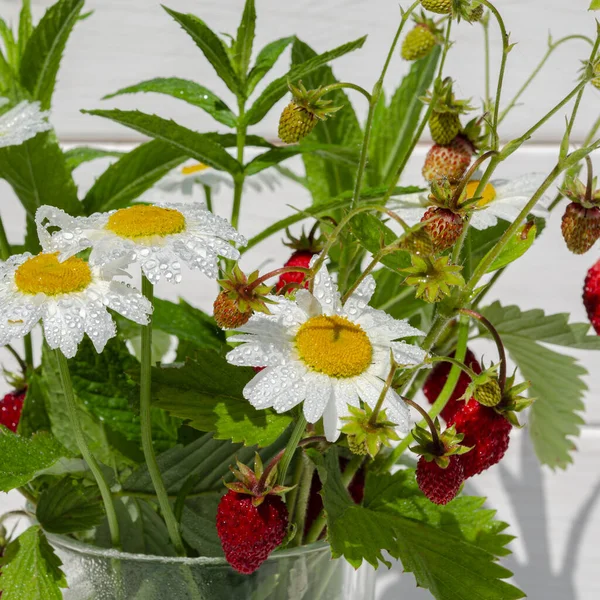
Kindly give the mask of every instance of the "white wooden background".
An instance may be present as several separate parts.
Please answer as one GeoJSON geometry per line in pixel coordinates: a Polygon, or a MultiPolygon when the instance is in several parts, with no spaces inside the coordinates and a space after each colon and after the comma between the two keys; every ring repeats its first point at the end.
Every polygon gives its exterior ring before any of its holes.
{"type": "MultiPolygon", "coordinates": [[[[579,451],[570,470],[554,473],[538,466],[525,435],[515,434],[508,454],[502,465],[475,479],[470,489],[486,495],[519,539],[513,543],[514,556],[504,564],[515,571],[517,583],[535,600],[596,600],[600,595],[598,538],[600,534],[600,428],[600,379],[597,354],[574,352],[588,368],[587,423],[577,444],[579,451]]],[[[140,140],[134,133],[104,120],[80,114],[78,109],[105,106],[141,109],[167,116],[202,131],[220,129],[203,113],[171,99],[148,95],[101,102],[101,96],[132,83],[156,76],[178,76],[196,79],[230,102],[229,96],[192,42],[173,23],[155,0],[89,0],[86,7],[95,9],[94,16],[76,27],[61,70],[52,121],[64,143],[130,143],[140,140]]],[[[338,77],[369,87],[374,82],[396,25],[399,7],[393,0],[287,0],[257,0],[259,15],[257,45],[294,33],[321,51],[368,33],[365,48],[337,61],[335,70],[338,77]]],[[[585,271],[599,258],[597,248],[581,259],[568,254],[559,235],[560,214],[555,214],[535,247],[501,279],[490,300],[497,298],[527,308],[541,307],[548,312],[570,312],[574,321],[586,319],[580,296],[585,271]]],[[[594,17],[585,10],[590,0],[497,0],[517,46],[510,55],[505,92],[507,98],[518,89],[545,50],[548,29],[557,38],[572,33],[594,34],[594,17]]],[[[574,85],[579,62],[589,52],[585,43],[573,42],[559,49],[549,66],[506,123],[501,135],[507,139],[524,131],[541,111],[550,107],[574,85]]],[[[267,224],[308,203],[304,190],[287,182],[274,191],[247,194],[242,215],[242,232],[250,237],[267,224]]],[[[458,79],[460,93],[478,99],[482,91],[483,54],[472,45],[481,42],[481,29],[462,23],[453,37],[459,42],[450,54],[447,73],[458,79]]],[[[511,176],[533,171],[548,171],[554,164],[565,115],[562,111],[541,130],[535,141],[505,164],[500,176],[511,176]]],[[[169,7],[198,14],[217,31],[234,32],[244,0],[170,0],[169,7]]],[[[416,600],[430,597],[414,587],[414,579],[397,568],[378,577],[378,600],[416,600]]],[[[179,288],[160,286],[158,294],[174,299],[179,293],[203,309],[209,309],[217,288],[197,274],[191,274],[179,288]]],[[[22,239],[23,212],[6,183],[0,182],[0,210],[12,242],[22,239]]],[[[283,255],[280,240],[274,237],[245,256],[246,269],[277,260],[283,255]]],[[[586,94],[574,138],[582,140],[590,124],[598,117],[598,93],[593,89],[586,94]]],[[[85,190],[107,164],[99,161],[78,170],[77,179],[85,190]]],[[[420,183],[419,169],[426,147],[422,146],[409,166],[406,183],[420,183]]],[[[266,121],[255,128],[257,133],[273,138],[279,110],[273,110],[266,121]]],[[[16,21],[19,0],[0,0],[0,15],[16,21]]],[[[406,68],[399,59],[393,61],[387,88],[392,90],[406,68]]],[[[0,495],[0,512],[20,506],[18,495],[0,495]]],[[[217,197],[217,210],[227,216],[231,197],[226,189],[217,197]]],[[[51,1],[32,0],[37,17],[51,1]]],[[[493,26],[492,42],[497,56],[499,37],[493,26]]],[[[280,60],[276,74],[283,74],[288,54],[280,60]]],[[[3,365],[11,367],[10,358],[2,354],[3,365]]],[[[300,170],[299,159],[288,164],[300,170]]],[[[360,97],[355,100],[359,112],[362,106],[360,97]]]]}

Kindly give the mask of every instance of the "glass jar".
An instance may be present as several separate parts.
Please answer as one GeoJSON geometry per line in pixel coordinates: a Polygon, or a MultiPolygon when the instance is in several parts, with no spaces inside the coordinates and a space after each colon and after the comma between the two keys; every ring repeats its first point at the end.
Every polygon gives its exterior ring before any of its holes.
{"type": "Polygon", "coordinates": [[[329,546],[323,542],[276,552],[252,575],[242,575],[233,570],[223,558],[176,558],[131,554],[90,546],[62,536],[48,536],[62,561],[69,588],[63,591],[64,600],[306,600],[374,600],[375,572],[368,564],[355,571],[344,559],[332,560],[329,546]]]}

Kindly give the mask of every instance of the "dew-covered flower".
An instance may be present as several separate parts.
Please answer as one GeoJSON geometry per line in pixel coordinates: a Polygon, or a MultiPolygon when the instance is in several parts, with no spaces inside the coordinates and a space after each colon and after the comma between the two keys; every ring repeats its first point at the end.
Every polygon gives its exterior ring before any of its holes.
{"type": "MultiPolygon", "coordinates": [[[[153,202],[158,201],[168,194],[178,194],[189,197],[193,196],[195,190],[205,186],[209,187],[213,193],[217,193],[223,186],[229,188],[233,188],[233,179],[228,173],[217,170],[207,165],[193,161],[189,161],[170,172],[140,197],[141,201],[153,202]]],[[[263,171],[255,175],[245,178],[245,187],[254,191],[260,191],[266,188],[273,191],[280,182],[278,177],[267,171],[263,171]]]]}
{"type": "MultiPolygon", "coordinates": [[[[23,101],[0,116],[0,148],[10,146],[19,145],[31,138],[35,137],[38,133],[50,130],[53,126],[48,122],[49,112],[41,111],[39,102],[31,102],[23,101]]],[[[9,101],[5,98],[0,98],[0,107],[5,106],[9,101]]]]}
{"type": "MultiPolygon", "coordinates": [[[[274,303],[269,305],[270,314],[255,313],[247,324],[239,328],[240,334],[229,338],[230,342],[242,342],[226,356],[231,364],[242,366],[266,367],[245,386],[244,395],[256,409],[273,407],[278,413],[286,412],[302,402],[305,417],[309,423],[315,423],[322,417],[327,440],[337,440],[341,427],[341,418],[349,415],[349,406],[360,407],[359,399],[372,408],[377,404],[391,367],[391,356],[400,365],[413,365],[422,362],[426,352],[399,339],[424,334],[404,321],[396,320],[384,312],[367,306],[375,290],[375,280],[369,275],[343,305],[339,293],[327,270],[324,266],[314,278],[314,291],[298,290],[294,299],[280,296],[268,296],[274,303]]],[[[389,389],[382,404],[388,418],[406,433],[409,425],[409,410],[394,390],[389,389]]]]}
{"type": "Polygon", "coordinates": [[[102,266],[117,260],[126,259],[139,264],[144,274],[152,283],[156,283],[163,278],[174,283],[181,282],[181,267],[184,262],[190,269],[199,269],[212,279],[218,275],[218,256],[236,260],[240,257],[239,251],[229,242],[245,245],[246,241],[226,220],[207,211],[205,205],[201,203],[138,205],[106,213],[100,213],[87,217],[73,217],[61,210],[50,206],[41,206],[36,215],[39,239],[45,251],[60,253],[61,259],[68,258],[87,248],[92,248],[89,263],[102,266]],[[50,232],[50,228],[59,230],[50,232]]]}
{"type": "Polygon", "coordinates": [[[116,335],[116,326],[106,307],[141,325],[147,324],[153,306],[138,290],[112,278],[125,274],[118,265],[108,265],[104,267],[93,267],[80,258],[73,257],[61,263],[56,253],[44,253],[34,256],[26,253],[13,256],[0,265],[0,347],[8,344],[11,339],[25,336],[41,320],[43,325],[46,341],[52,349],[60,349],[67,358],[73,357],[84,335],[88,335],[98,352],[102,351],[108,340],[116,335]]]}
{"type": "MultiPolygon", "coordinates": [[[[544,175],[531,174],[509,180],[493,180],[485,186],[481,199],[472,206],[473,212],[470,221],[470,225],[477,229],[483,230],[498,224],[498,219],[511,222],[515,220],[545,179],[544,175]]],[[[389,208],[398,214],[410,226],[417,224],[431,205],[428,192],[421,192],[401,196],[391,199],[388,204],[389,208]]],[[[551,198],[545,195],[536,205],[532,212],[534,216],[547,217],[551,198]]],[[[466,186],[467,199],[472,199],[480,182],[472,179],[466,186]]]]}

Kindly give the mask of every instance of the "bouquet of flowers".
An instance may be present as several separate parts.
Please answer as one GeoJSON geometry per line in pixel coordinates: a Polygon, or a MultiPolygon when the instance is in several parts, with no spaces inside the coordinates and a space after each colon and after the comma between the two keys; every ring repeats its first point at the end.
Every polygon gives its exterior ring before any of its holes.
{"type": "MultiPolygon", "coordinates": [[[[589,155],[600,146],[597,121],[582,147],[572,147],[571,134],[584,93],[600,83],[599,41],[578,34],[552,42],[539,67],[510,102],[501,95],[513,46],[500,13],[490,0],[418,0],[400,12],[397,32],[372,91],[335,78],[329,62],[364,46],[365,37],[319,54],[295,36],[278,39],[255,53],[256,1],[247,0],[236,36],[219,37],[200,17],[164,9],[192,40],[233,95],[237,110],[197,82],[171,77],[137,83],[108,96],[146,92],[175,97],[208,113],[222,128],[204,134],[149,113],[108,109],[83,111],[116,122],[152,139],[113,161],[82,198],[72,174],[81,164],[116,153],[89,147],[62,150],[53,131],[50,110],[61,59],[71,30],[85,17],[83,0],[58,0],[34,27],[29,0],[24,0],[16,32],[0,18],[0,177],[9,183],[26,211],[24,243],[10,245],[0,219],[0,344],[16,358],[22,372],[4,374],[14,389],[0,403],[0,491],[18,490],[25,496],[30,527],[17,537],[2,525],[13,515],[0,516],[0,594],[4,600],[179,598],[213,600],[235,596],[257,600],[371,598],[371,583],[348,591],[352,568],[398,560],[437,600],[523,598],[498,560],[509,553],[507,527],[479,498],[462,493],[464,483],[502,460],[514,429],[526,422],[541,464],[566,468],[582,422],[583,369],[573,359],[541,344],[600,350],[600,341],[584,323],[484,299],[498,278],[542,236],[550,210],[564,210],[562,229],[567,251],[585,254],[600,237],[600,196],[589,155]],[[502,124],[555,48],[571,40],[590,44],[571,92],[517,138],[501,144],[502,124]],[[245,191],[288,177],[303,187],[310,204],[247,239],[240,213],[245,191]],[[482,27],[485,37],[486,81],[481,103],[458,97],[445,65],[456,27],[482,27]],[[501,181],[503,165],[553,114],[569,111],[564,136],[553,171],[501,181]],[[178,304],[154,297],[154,286],[163,280],[177,286],[184,278],[210,278],[221,285],[211,316],[183,299],[178,304]],[[290,256],[272,270],[242,269],[240,256],[272,235],[282,237],[290,256]],[[423,180],[398,185],[426,127],[434,141],[422,167],[423,180]],[[278,102],[289,94],[275,143],[250,132],[278,102]],[[390,98],[383,89],[395,77],[389,62],[398,51],[411,67],[390,98]],[[503,46],[494,84],[487,32],[498,25],[503,46]],[[473,338],[489,338],[497,348],[487,365],[468,346],[473,338]],[[264,81],[283,53],[291,47],[291,67],[285,76],[264,81]],[[360,124],[348,95],[369,106],[366,123],[360,124]],[[216,196],[233,193],[232,214],[223,215],[216,196]],[[299,174],[284,164],[292,156],[301,156],[306,173],[299,174]],[[203,203],[186,196],[196,188],[206,196],[203,203]],[[128,555],[138,561],[138,571],[127,566],[128,555]],[[156,559],[156,572],[143,566],[156,559]]],[[[592,325],[600,332],[600,265],[594,266],[585,281],[584,300],[592,325]]]]}

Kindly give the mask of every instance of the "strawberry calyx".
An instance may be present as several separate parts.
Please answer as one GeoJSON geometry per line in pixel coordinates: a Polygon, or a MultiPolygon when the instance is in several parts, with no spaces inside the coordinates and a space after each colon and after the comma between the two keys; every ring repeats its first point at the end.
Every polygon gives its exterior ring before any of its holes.
{"type": "Polygon", "coordinates": [[[369,455],[372,459],[378,454],[382,446],[391,447],[391,441],[396,441],[400,439],[396,431],[396,426],[393,422],[388,421],[384,410],[379,411],[373,423],[373,411],[366,403],[364,408],[349,406],[350,415],[341,418],[344,423],[341,431],[347,435],[348,446],[352,453],[358,455],[369,455]]]}
{"type": "Polygon", "coordinates": [[[316,233],[320,224],[317,220],[307,235],[303,227],[300,236],[298,237],[293,236],[287,227],[286,232],[287,240],[282,242],[284,245],[296,251],[307,252],[311,254],[319,254],[323,249],[326,241],[322,235],[317,236],[316,233]]]}
{"type": "Polygon", "coordinates": [[[429,430],[422,427],[417,424],[413,429],[412,434],[417,444],[409,448],[414,453],[422,457],[428,462],[434,461],[440,468],[444,469],[448,467],[450,463],[450,457],[467,453],[472,449],[461,444],[465,435],[457,432],[454,425],[441,432],[439,418],[433,422],[435,430],[429,430]]]}
{"type": "Polygon", "coordinates": [[[436,258],[431,258],[427,256],[422,257],[412,254],[411,259],[412,266],[403,270],[407,275],[404,284],[416,287],[416,297],[431,303],[439,302],[451,294],[451,288],[457,286],[465,286],[465,281],[461,274],[462,266],[451,264],[449,255],[436,258]]]}

